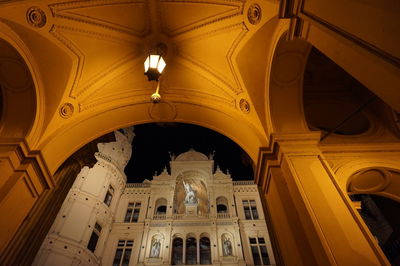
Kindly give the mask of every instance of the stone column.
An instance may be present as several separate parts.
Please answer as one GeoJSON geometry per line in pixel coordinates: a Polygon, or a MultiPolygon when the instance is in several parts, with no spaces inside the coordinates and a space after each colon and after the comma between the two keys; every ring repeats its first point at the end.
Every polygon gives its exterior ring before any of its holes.
{"type": "Polygon", "coordinates": [[[279,253],[276,259],[287,265],[389,265],[384,255],[370,235],[356,217],[355,210],[346,194],[337,184],[335,177],[317,146],[320,134],[310,133],[304,134],[274,136],[273,141],[275,145],[274,152],[260,157],[256,180],[259,186],[271,228],[273,232],[272,237],[279,253]]]}
{"type": "Polygon", "coordinates": [[[186,238],[183,238],[183,256],[182,263],[185,264],[186,264],[186,238]]]}
{"type": "Polygon", "coordinates": [[[200,238],[199,238],[196,243],[197,253],[196,263],[199,264],[200,264],[200,238]]]}

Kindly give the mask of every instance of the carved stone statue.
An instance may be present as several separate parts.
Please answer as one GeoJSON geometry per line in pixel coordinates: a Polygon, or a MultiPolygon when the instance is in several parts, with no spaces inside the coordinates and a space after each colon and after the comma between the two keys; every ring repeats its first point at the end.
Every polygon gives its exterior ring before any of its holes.
{"type": "Polygon", "coordinates": [[[185,199],[185,203],[190,204],[196,204],[197,202],[196,194],[194,190],[193,189],[190,184],[186,183],[183,181],[184,186],[186,193],[185,199]]]}
{"type": "Polygon", "coordinates": [[[150,255],[150,257],[155,258],[159,257],[160,253],[161,244],[159,239],[153,238],[152,241],[150,255]]]}
{"type": "Polygon", "coordinates": [[[232,254],[232,246],[231,241],[227,238],[226,237],[223,241],[223,255],[226,256],[231,256],[232,254]]]}

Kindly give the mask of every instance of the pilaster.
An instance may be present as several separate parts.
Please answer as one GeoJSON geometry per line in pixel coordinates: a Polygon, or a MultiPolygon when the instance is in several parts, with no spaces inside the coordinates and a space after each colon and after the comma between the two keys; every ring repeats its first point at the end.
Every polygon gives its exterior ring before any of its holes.
{"type": "MultiPolygon", "coordinates": [[[[0,264],[15,264],[15,261],[21,259],[22,253],[26,259],[33,257],[36,252],[35,245],[26,244],[32,233],[32,228],[36,228],[39,220],[44,221],[42,217],[43,211],[47,207],[46,203],[54,190],[56,181],[49,172],[40,153],[31,151],[25,141],[21,139],[9,139],[0,141],[0,214],[4,219],[0,219],[0,233],[1,237],[0,242],[0,264]]],[[[39,226],[35,232],[38,233],[41,229],[39,226]]],[[[48,217],[52,217],[51,212],[48,217]]]]}
{"type": "Polygon", "coordinates": [[[384,255],[356,218],[355,210],[344,191],[341,190],[335,179],[334,175],[325,161],[318,147],[319,133],[311,133],[301,134],[273,135],[270,150],[261,150],[260,154],[256,180],[260,188],[261,193],[274,234],[272,238],[276,240],[280,253],[277,257],[282,259],[281,263],[289,265],[389,265],[384,255]],[[349,252],[353,255],[348,256],[349,252]]]}

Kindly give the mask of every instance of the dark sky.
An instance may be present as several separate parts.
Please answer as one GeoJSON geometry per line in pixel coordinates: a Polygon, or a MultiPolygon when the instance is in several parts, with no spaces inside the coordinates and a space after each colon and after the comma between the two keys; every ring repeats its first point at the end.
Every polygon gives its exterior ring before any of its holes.
{"type": "Polygon", "coordinates": [[[214,161],[216,166],[218,164],[224,173],[228,168],[233,180],[246,180],[253,179],[253,173],[252,162],[248,155],[236,144],[226,137],[216,132],[200,126],[178,123],[152,123],[134,126],[135,137],[132,144],[133,148],[131,159],[125,169],[126,174],[129,182],[141,182],[145,179],[151,180],[156,170],[159,174],[166,165],[169,171],[170,152],[177,155],[187,151],[191,148],[203,153],[208,156],[211,152],[215,151],[214,161]]]}

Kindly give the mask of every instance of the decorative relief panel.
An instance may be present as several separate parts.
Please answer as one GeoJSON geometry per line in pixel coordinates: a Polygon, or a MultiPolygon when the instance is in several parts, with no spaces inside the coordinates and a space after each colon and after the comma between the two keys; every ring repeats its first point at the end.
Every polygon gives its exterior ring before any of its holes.
{"type": "Polygon", "coordinates": [[[248,19],[250,23],[254,25],[259,23],[261,19],[262,15],[262,10],[260,6],[256,3],[253,3],[249,8],[247,14],[248,19]]]}
{"type": "MultiPolygon", "coordinates": [[[[69,96],[78,100],[78,112],[114,102],[117,103],[109,108],[116,108],[122,105],[150,102],[145,91],[146,86],[141,83],[143,79],[142,69],[137,70],[136,66],[142,67],[141,54],[148,44],[146,37],[150,34],[162,39],[178,53],[174,58],[174,63],[181,62],[189,71],[183,86],[176,86],[174,79],[168,87],[168,93],[173,96],[170,101],[182,100],[183,90],[189,93],[185,100],[197,99],[194,104],[210,105],[209,101],[219,102],[216,109],[222,110],[221,105],[236,108],[235,96],[243,92],[243,85],[238,71],[235,67],[235,57],[239,44],[245,39],[248,29],[243,21],[244,2],[237,0],[221,0],[208,2],[200,1],[167,1],[153,2],[138,0],[124,0],[116,2],[103,0],[91,0],[89,1],[68,1],[49,5],[55,21],[49,33],[59,41],[76,57],[73,82],[69,96]],[[132,83],[136,89],[127,91],[126,86],[116,88],[116,84],[121,81],[132,83]],[[207,80],[211,87],[199,82],[201,87],[194,85],[196,79],[207,80]],[[193,95],[193,89],[198,93],[199,97],[193,95]],[[219,49],[209,49],[210,45],[219,49]],[[222,45],[215,46],[214,42],[222,45]],[[133,81],[129,76],[134,76],[133,81]]],[[[159,106],[150,106],[149,113],[150,118],[172,120],[177,115],[175,106],[166,101],[159,106]]],[[[249,109],[244,104],[241,108],[244,113],[249,109]]],[[[173,67],[168,75],[173,75],[173,67]]],[[[175,67],[180,64],[169,65],[175,67]]]]}
{"type": "Polygon", "coordinates": [[[49,6],[55,18],[59,18],[68,20],[85,25],[92,25],[104,30],[112,31],[139,37],[143,37],[150,33],[150,18],[146,1],[134,0],[117,1],[113,3],[113,2],[101,0],[92,0],[90,1],[71,1],[54,4],[49,6]]]}
{"type": "Polygon", "coordinates": [[[71,117],[74,111],[74,106],[70,103],[65,103],[60,107],[59,112],[61,117],[66,119],[71,117]]]}
{"type": "Polygon", "coordinates": [[[172,224],[175,226],[186,227],[203,226],[211,226],[211,223],[209,222],[185,222],[187,223],[183,222],[177,222],[172,224]]]}
{"type": "Polygon", "coordinates": [[[241,99],[239,103],[239,106],[242,112],[247,114],[248,113],[250,112],[250,105],[246,99],[241,99]]]}
{"type": "Polygon", "coordinates": [[[46,23],[46,16],[44,12],[44,11],[37,7],[32,7],[28,9],[26,13],[26,17],[27,21],[31,26],[39,28],[43,27],[46,23]]]}
{"type": "Polygon", "coordinates": [[[103,33],[62,26],[53,26],[50,33],[61,42],[76,56],[77,60],[75,76],[72,88],[69,95],[73,98],[81,98],[83,100],[91,95],[90,92],[94,93],[92,87],[101,87],[112,81],[115,76],[122,75],[121,71],[127,71],[128,67],[136,63],[139,49],[137,43],[119,38],[112,35],[103,33]],[[105,56],[99,57],[97,53],[101,53],[105,56]]]}
{"type": "Polygon", "coordinates": [[[237,16],[241,15],[243,8],[243,4],[244,2],[236,0],[231,1],[223,0],[210,2],[198,1],[187,1],[183,0],[177,1],[165,0],[160,2],[159,11],[159,15],[161,18],[161,24],[165,33],[169,36],[174,36],[196,30],[215,23],[237,16]],[[176,17],[177,12],[181,16],[176,17]]]}
{"type": "Polygon", "coordinates": [[[177,44],[179,48],[178,53],[180,57],[190,64],[190,68],[194,70],[197,74],[202,75],[208,79],[213,81],[218,87],[229,95],[243,92],[242,86],[239,80],[238,70],[234,66],[232,59],[238,45],[245,36],[248,31],[243,23],[237,23],[214,30],[203,33],[183,39],[177,44]],[[220,44],[214,48],[216,49],[209,49],[210,45],[216,43],[220,44]],[[192,51],[198,51],[195,53],[192,51]]]}

